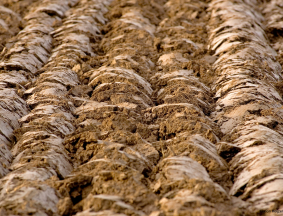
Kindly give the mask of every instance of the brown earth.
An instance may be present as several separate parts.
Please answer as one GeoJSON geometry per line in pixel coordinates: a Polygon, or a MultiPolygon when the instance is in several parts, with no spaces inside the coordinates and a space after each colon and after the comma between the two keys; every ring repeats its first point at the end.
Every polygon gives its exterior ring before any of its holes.
{"type": "Polygon", "coordinates": [[[271,3],[259,1],[257,8],[252,1],[180,0],[47,0],[43,1],[29,0],[14,1],[4,0],[0,2],[0,38],[1,42],[0,83],[0,149],[0,215],[51,215],[104,216],[143,215],[156,216],[257,215],[273,215],[269,210],[283,211],[281,188],[283,170],[281,165],[282,149],[282,100],[283,90],[282,71],[283,57],[282,36],[283,4],[275,0],[271,3]]]}

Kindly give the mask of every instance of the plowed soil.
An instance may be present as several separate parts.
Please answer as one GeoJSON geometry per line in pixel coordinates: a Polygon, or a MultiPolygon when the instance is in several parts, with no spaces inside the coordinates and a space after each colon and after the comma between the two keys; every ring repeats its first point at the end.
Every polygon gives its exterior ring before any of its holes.
{"type": "Polygon", "coordinates": [[[248,0],[27,0],[1,0],[0,6],[0,215],[123,216],[190,216],[279,215],[283,214],[283,99],[283,78],[282,74],[283,54],[283,3],[279,0],[266,1],[248,0]]]}

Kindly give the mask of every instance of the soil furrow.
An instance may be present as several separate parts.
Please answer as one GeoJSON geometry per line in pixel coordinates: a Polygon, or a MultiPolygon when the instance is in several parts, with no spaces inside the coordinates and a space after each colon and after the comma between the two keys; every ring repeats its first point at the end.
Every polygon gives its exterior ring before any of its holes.
{"type": "MultiPolygon", "coordinates": [[[[65,145],[74,161],[77,162],[77,167],[69,177],[57,184],[64,197],[59,203],[72,202],[63,215],[73,214],[80,215],[89,214],[94,211],[103,214],[144,215],[156,210],[156,196],[150,189],[150,183],[146,178],[159,157],[158,153],[151,144],[144,140],[138,130],[148,127],[142,123],[141,111],[154,105],[150,97],[153,90],[145,78],[149,77],[154,64],[151,59],[154,59],[154,51],[153,47],[155,27],[146,16],[151,16],[150,9],[144,17],[142,8],[146,1],[113,1],[110,6],[110,11],[105,15],[111,20],[103,29],[104,36],[100,44],[100,55],[92,58],[88,61],[94,69],[84,72],[82,80],[88,80],[88,86],[81,86],[80,91],[88,90],[83,99],[74,98],[78,107],[75,112],[77,118],[76,123],[77,127],[76,132],[65,141],[65,145]]],[[[74,89],[73,95],[79,92],[74,89]]]]}
{"type": "MultiPolygon", "coordinates": [[[[17,142],[12,151],[15,158],[11,167],[11,172],[1,179],[0,206],[6,214],[14,214],[25,215],[29,214],[52,215],[58,215],[56,206],[61,195],[50,184],[43,182],[48,179],[53,182],[59,179],[63,179],[71,172],[73,168],[68,156],[62,143],[64,137],[74,131],[74,118],[73,114],[74,106],[68,94],[68,90],[79,84],[78,74],[72,68],[86,56],[94,55],[90,46],[90,38],[94,39],[99,32],[96,26],[98,21],[104,23],[102,14],[106,9],[104,4],[108,3],[104,1],[86,1],[82,0],[65,15],[68,17],[63,20],[62,26],[51,33],[54,39],[54,46],[47,64],[35,73],[40,74],[38,78],[24,94],[27,99],[27,104],[31,107],[31,112],[20,119],[22,126],[16,132],[18,142],[17,142]],[[88,24],[89,28],[82,28],[88,24]]],[[[49,5],[49,12],[55,8],[56,14],[62,17],[69,7],[67,3],[73,6],[76,2],[65,2],[56,5],[53,0],[53,4],[49,5]]],[[[37,11],[46,10],[47,6],[37,9],[37,11]]]]}
{"type": "MultiPolygon", "coordinates": [[[[21,1],[9,0],[1,0],[1,5],[11,10],[20,15],[20,17],[25,17],[29,12],[30,8],[37,7],[39,3],[39,0],[25,0],[21,1]]],[[[18,23],[13,23],[16,24],[18,23]]]]}
{"type": "MultiPolygon", "coordinates": [[[[214,181],[221,183],[228,192],[230,184],[227,163],[217,153],[215,145],[219,140],[217,127],[202,111],[209,115],[211,98],[209,90],[197,77],[201,75],[203,80],[209,83],[209,73],[205,73],[203,69],[210,70],[210,65],[215,59],[205,49],[207,34],[202,38],[192,38],[194,31],[204,28],[208,20],[204,13],[199,18],[193,17],[199,22],[195,25],[189,24],[186,16],[192,12],[188,7],[200,12],[208,6],[200,1],[183,8],[181,1],[177,6],[170,1],[166,5],[169,15],[174,16],[179,9],[183,9],[183,16],[163,20],[157,32],[155,27],[146,16],[141,11],[143,1],[123,3],[114,1],[111,5],[113,7],[107,15],[112,19],[102,30],[105,34],[100,45],[103,50],[102,54],[92,58],[94,69],[85,72],[82,76],[93,90],[89,90],[90,99],[85,99],[80,102],[75,112],[78,117],[76,121],[77,131],[64,142],[70,154],[79,165],[69,177],[60,183],[59,190],[64,192],[65,197],[59,202],[63,204],[72,202],[72,212],[78,215],[94,212],[103,212],[122,213],[128,215],[141,215],[145,214],[160,215],[210,213],[227,215],[231,210],[231,205],[239,200],[229,197],[226,191],[214,181]],[[151,81],[155,88],[158,107],[151,102],[152,93],[151,86],[142,77],[151,81]],[[113,20],[113,9],[119,18],[113,20]],[[156,168],[155,166],[160,159],[160,155],[162,159],[156,168]],[[165,92],[161,97],[157,92],[165,92]],[[195,93],[195,98],[187,97],[195,93]],[[186,31],[187,24],[191,30],[186,31]],[[206,64],[200,69],[200,64],[206,64]],[[154,63],[158,63],[157,69],[154,63]],[[123,202],[124,208],[120,208],[123,202]]],[[[241,213],[240,206],[232,209],[232,214],[241,213]]],[[[163,6],[158,11],[164,11],[163,6]]]]}
{"type": "Polygon", "coordinates": [[[218,215],[231,215],[244,213],[240,210],[243,206],[232,206],[238,200],[228,195],[231,182],[227,164],[218,154],[215,143],[220,146],[225,144],[218,142],[222,134],[215,123],[209,117],[214,103],[210,89],[207,85],[211,85],[213,74],[211,65],[217,58],[210,55],[211,51],[207,50],[209,13],[205,13],[209,5],[204,1],[168,1],[165,5],[167,17],[160,24],[156,33],[155,48],[159,54],[157,71],[151,79],[151,84],[156,87],[154,94],[157,105],[144,111],[144,120],[157,131],[159,137],[151,140],[161,156],[160,161],[152,174],[153,189],[159,196],[159,206],[161,210],[158,214],[173,215],[196,215],[200,214],[207,215],[213,214],[218,215]]]}
{"type": "Polygon", "coordinates": [[[48,60],[52,46],[52,39],[50,32],[54,30],[54,22],[60,21],[66,11],[75,1],[52,1],[43,1],[40,6],[35,6],[31,8],[29,13],[24,18],[25,22],[24,27],[17,35],[10,48],[4,52],[0,65],[0,80],[1,90],[0,108],[1,116],[0,120],[1,124],[0,130],[1,150],[0,177],[4,176],[8,171],[8,168],[12,160],[12,156],[9,149],[10,149],[15,141],[15,139],[13,131],[19,128],[20,124],[18,120],[29,112],[29,108],[24,99],[23,98],[23,93],[30,84],[36,78],[35,74],[48,60]]]}
{"type": "Polygon", "coordinates": [[[233,185],[229,194],[239,197],[247,202],[251,213],[264,214],[264,210],[273,210],[280,209],[282,204],[282,164],[282,98],[276,90],[275,84],[282,81],[281,68],[280,64],[275,60],[276,53],[269,45],[262,25],[263,19],[262,15],[255,10],[257,7],[257,1],[226,1],[216,0],[211,3],[210,8],[211,12],[210,29],[210,47],[215,52],[214,56],[219,56],[218,60],[213,64],[217,75],[217,80],[214,85],[217,100],[216,105],[215,119],[218,123],[222,132],[226,135],[221,139],[241,149],[232,159],[229,163],[233,178],[233,185]]]}
{"type": "Polygon", "coordinates": [[[21,18],[28,14],[30,9],[36,7],[36,2],[39,0],[26,0],[22,1],[6,0],[1,0],[0,5],[0,53],[3,52],[2,54],[11,46],[16,38],[13,37],[18,33],[18,32],[24,28],[26,20],[25,20],[21,18]]]}
{"type": "Polygon", "coordinates": [[[282,75],[283,53],[282,49],[283,5],[280,0],[88,0],[1,0],[0,7],[0,48],[1,52],[0,73],[0,215],[31,215],[122,216],[233,215],[269,215],[267,211],[283,211],[282,194],[283,189],[282,150],[283,131],[282,110],[283,104],[282,75]]]}
{"type": "MultiPolygon", "coordinates": [[[[276,59],[280,64],[282,68],[283,64],[283,45],[282,47],[283,38],[282,34],[283,30],[283,5],[281,1],[276,0],[272,0],[272,1],[263,3],[260,8],[262,13],[264,17],[264,22],[265,31],[269,40],[271,44],[271,46],[277,53],[276,59]]],[[[283,82],[279,80],[279,82],[274,85],[282,98],[283,92],[283,82]]]]}
{"type": "Polygon", "coordinates": [[[9,44],[7,44],[7,42],[10,38],[14,36],[20,31],[21,21],[22,19],[19,14],[8,8],[0,5],[0,49],[0,53],[4,52],[6,52],[2,50],[5,49],[6,46],[9,46],[9,44]]]}

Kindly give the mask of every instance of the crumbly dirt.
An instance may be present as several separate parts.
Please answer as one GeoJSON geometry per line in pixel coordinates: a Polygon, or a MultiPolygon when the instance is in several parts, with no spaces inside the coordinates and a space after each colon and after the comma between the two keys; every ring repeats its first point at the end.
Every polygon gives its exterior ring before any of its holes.
{"type": "MultiPolygon", "coordinates": [[[[186,138],[196,134],[201,134],[211,142],[216,143],[221,133],[215,124],[204,117],[205,116],[193,109],[187,109],[181,106],[166,107],[161,111],[153,111],[146,106],[152,107],[163,104],[174,104],[185,103],[194,104],[202,110],[207,116],[213,107],[212,93],[203,94],[189,88],[188,84],[201,88],[203,87],[196,81],[191,81],[165,83],[161,83],[154,77],[156,73],[161,72],[169,73],[176,70],[193,70],[193,76],[209,87],[212,81],[213,72],[211,65],[216,59],[207,48],[208,34],[205,24],[209,19],[209,14],[203,13],[194,16],[189,19],[192,23],[197,22],[201,25],[191,25],[184,21],[191,12],[181,8],[187,12],[179,16],[161,6],[166,2],[146,1],[113,1],[109,7],[110,11],[104,16],[108,18],[108,23],[101,27],[101,36],[92,40],[92,47],[98,55],[93,57],[85,57],[77,71],[84,84],[91,83],[92,89],[84,85],[78,86],[70,90],[70,95],[105,103],[112,106],[99,109],[79,115],[76,121],[77,129],[75,133],[65,138],[65,146],[76,167],[75,176],[86,175],[87,183],[75,183],[82,186],[70,188],[68,182],[75,180],[67,179],[62,181],[59,191],[65,190],[64,196],[58,205],[62,212],[75,213],[83,210],[88,194],[108,194],[121,196],[125,202],[148,214],[158,209],[158,201],[167,192],[151,191],[151,185],[155,183],[155,177],[159,172],[157,167],[153,168],[162,159],[178,155],[186,155],[202,164],[208,171],[212,179],[228,190],[231,185],[227,167],[221,167],[200,149],[186,142],[186,138]],[[149,99],[140,88],[136,89],[133,85],[138,86],[138,83],[122,78],[115,78],[106,77],[96,78],[95,82],[90,80],[93,71],[102,67],[118,67],[133,70],[137,74],[150,82],[154,92],[149,99]],[[139,29],[127,29],[128,23],[121,23],[120,18],[133,10],[139,11],[142,16],[150,21],[157,29],[153,37],[149,32],[139,29]],[[134,183],[132,178],[126,176],[136,176],[133,172],[112,169],[112,161],[104,170],[97,165],[90,167],[87,163],[100,158],[115,160],[126,160],[129,167],[140,170],[142,174],[138,184],[134,183]],[[153,167],[141,167],[133,161],[129,161],[114,149],[108,152],[103,145],[125,145],[125,147],[119,147],[120,151],[127,151],[127,146],[145,156],[153,167]],[[158,59],[163,55],[170,52],[179,53],[188,61],[176,63],[171,66],[159,66],[158,59]],[[157,92],[165,85],[169,85],[163,94],[170,93],[175,95],[172,99],[157,99],[157,92]],[[202,100],[212,105],[206,106],[190,96],[196,94],[202,100]],[[183,37],[195,42],[199,46],[198,50],[191,43],[181,42],[183,37]],[[122,108],[118,104],[135,104],[134,109],[122,108]],[[147,105],[141,104],[133,98],[139,96],[147,105]],[[72,206],[72,210],[67,210],[60,206],[72,206]],[[174,41],[168,43],[168,37],[174,37],[174,41]],[[170,26],[181,26],[185,29],[172,28],[170,26]],[[90,122],[86,127],[81,124],[86,121],[90,122]],[[118,60],[115,56],[127,56],[118,60]],[[180,138],[178,134],[187,133],[180,138]],[[178,112],[179,118],[175,117],[178,112]],[[102,84],[103,87],[96,88],[102,84]],[[96,179],[94,184],[92,178],[96,179]],[[102,144],[100,140],[105,140],[102,144]]],[[[104,210],[99,207],[91,206],[97,211],[104,210]]],[[[206,10],[207,6],[205,3],[201,10],[206,10]]],[[[79,101],[76,106],[84,106],[79,101]]],[[[179,191],[184,187],[177,187],[179,191]]],[[[219,200],[214,202],[223,202],[219,200]]]]}
{"type": "Polygon", "coordinates": [[[24,28],[24,19],[23,21],[24,15],[28,13],[30,6],[36,2],[37,2],[37,0],[17,1],[8,0],[4,0],[0,2],[0,6],[4,7],[14,12],[14,15],[9,12],[1,11],[0,15],[0,19],[1,19],[5,22],[7,26],[6,28],[1,25],[0,26],[0,51],[4,53],[6,49],[10,48],[12,43],[13,43],[13,38],[20,30],[24,28]]]}
{"type": "MultiPolygon", "coordinates": [[[[266,108],[263,103],[253,104],[250,98],[244,96],[238,105],[224,107],[216,106],[216,102],[226,91],[215,97],[221,86],[216,84],[220,76],[213,67],[218,58],[209,46],[211,29],[217,28],[219,24],[217,20],[211,21],[212,12],[209,8],[210,0],[113,0],[109,5],[103,6],[108,12],[97,9],[101,13],[95,17],[91,25],[81,29],[72,30],[94,11],[89,12],[87,8],[91,1],[79,0],[77,4],[70,5],[70,10],[58,20],[55,12],[43,12],[55,19],[52,25],[53,31],[47,34],[52,37],[48,60],[32,74],[25,68],[25,75],[30,80],[16,84],[11,81],[0,80],[0,88],[17,89],[16,93],[23,101],[28,111],[27,115],[19,117],[20,126],[14,129],[10,139],[14,141],[10,150],[13,156],[10,168],[0,182],[0,215],[35,215],[38,208],[43,215],[97,215],[164,216],[191,215],[195,216],[218,215],[268,215],[261,212],[253,213],[250,207],[253,203],[247,202],[249,194],[242,198],[245,188],[240,188],[238,193],[233,196],[229,194],[238,174],[242,171],[243,167],[232,167],[234,162],[244,153],[245,149],[234,144],[242,135],[237,128],[244,127],[246,122],[258,116],[259,120],[250,124],[263,126],[281,134],[283,129],[282,107],[266,108]],[[30,186],[36,191],[52,190],[57,200],[53,209],[33,201],[27,201],[23,194],[21,208],[11,204],[10,197],[16,197],[17,191],[30,186]],[[227,119],[217,116],[217,112],[232,114],[241,105],[247,105],[247,111],[231,126],[227,119]],[[35,168],[44,170],[50,175],[42,180],[37,176],[16,177],[35,168]],[[2,197],[1,193],[9,182],[11,177],[11,195],[2,197]],[[222,126],[226,121],[232,132],[226,133],[222,126]],[[79,20],[69,20],[75,10],[79,20]],[[63,34],[61,26],[67,26],[68,22],[72,23],[63,34]],[[60,45],[67,45],[58,51],[60,45]]],[[[40,1],[34,0],[11,1],[3,0],[0,4],[18,14],[18,17],[0,11],[0,18],[9,26],[5,29],[0,26],[0,44],[1,58],[8,58],[6,53],[18,41],[17,34],[26,26],[22,18],[29,13],[30,8],[40,7],[40,1]]],[[[283,65],[282,30],[266,26],[265,32],[272,47],[277,53],[276,61],[283,65]]],[[[272,70],[266,62],[260,62],[257,58],[244,62],[248,65],[254,65],[252,79],[269,83],[270,77],[262,75],[261,70],[269,74],[272,70]]],[[[282,99],[283,93],[283,81],[270,82],[282,99]]],[[[274,173],[266,171],[251,179],[247,186],[274,173]]],[[[3,69],[2,73],[8,73],[24,66],[11,64],[3,69]]],[[[241,45],[233,47],[227,52],[232,55],[242,49],[241,45]]],[[[271,15],[263,11],[265,3],[262,3],[258,11],[267,18],[271,15]]],[[[256,141],[250,146],[261,146],[263,141],[256,141]]],[[[11,120],[3,118],[3,125],[10,124],[11,120]]],[[[0,139],[6,132],[0,128],[0,139]]],[[[5,97],[0,96],[0,106],[5,108],[1,101],[5,97]]],[[[0,165],[8,166],[0,159],[0,165]]],[[[268,20],[263,24],[268,26],[268,20]]]]}

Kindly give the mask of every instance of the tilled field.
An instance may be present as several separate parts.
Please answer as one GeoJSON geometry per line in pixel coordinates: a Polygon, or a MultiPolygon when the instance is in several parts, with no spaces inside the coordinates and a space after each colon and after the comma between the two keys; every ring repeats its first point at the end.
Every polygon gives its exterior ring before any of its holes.
{"type": "Polygon", "coordinates": [[[0,5],[0,157],[0,215],[13,215],[140,216],[191,216],[278,215],[283,214],[283,80],[282,74],[283,54],[283,1],[279,0],[262,1],[258,0],[1,0],[0,5]]]}

